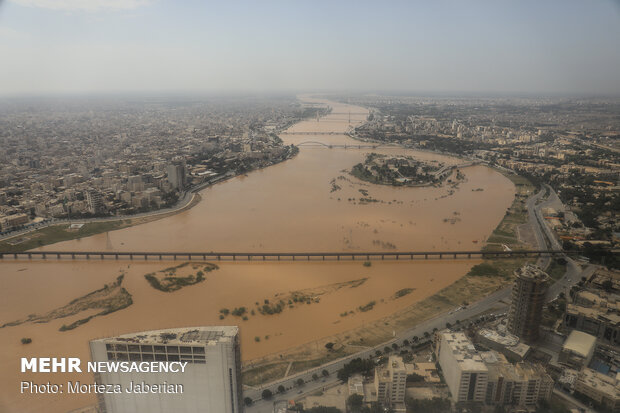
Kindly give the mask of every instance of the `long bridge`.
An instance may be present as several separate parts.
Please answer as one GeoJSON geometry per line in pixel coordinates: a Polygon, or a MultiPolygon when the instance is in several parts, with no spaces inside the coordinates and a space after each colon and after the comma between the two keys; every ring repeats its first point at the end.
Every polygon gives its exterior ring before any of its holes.
{"type": "Polygon", "coordinates": [[[392,145],[380,144],[331,144],[318,141],[303,141],[295,146],[316,147],[336,148],[351,149],[366,149],[368,148],[375,149],[379,147],[393,147],[392,145]]]}
{"type": "Polygon", "coordinates": [[[346,132],[314,132],[302,131],[298,132],[292,131],[290,132],[288,131],[284,131],[279,133],[279,135],[318,135],[316,136],[323,135],[345,135],[348,133],[346,132]]]}
{"type": "Polygon", "coordinates": [[[212,252],[132,252],[110,251],[34,251],[14,252],[0,251],[0,260],[18,260],[22,259],[31,260],[40,259],[44,260],[51,259],[60,260],[64,259],[107,260],[198,260],[229,261],[344,261],[367,260],[407,260],[484,259],[507,258],[535,258],[543,256],[562,257],[566,254],[578,254],[578,251],[549,250],[512,250],[510,251],[435,251],[413,252],[212,252]]]}

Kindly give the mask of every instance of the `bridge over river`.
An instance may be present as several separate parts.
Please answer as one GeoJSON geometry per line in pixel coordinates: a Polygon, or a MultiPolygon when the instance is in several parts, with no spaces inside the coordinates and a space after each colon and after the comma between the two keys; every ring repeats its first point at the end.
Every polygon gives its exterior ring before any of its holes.
{"type": "Polygon", "coordinates": [[[458,259],[485,259],[508,258],[537,258],[543,256],[562,257],[566,254],[577,254],[577,251],[550,250],[514,250],[510,251],[435,251],[413,252],[212,252],[131,252],[109,251],[41,251],[7,252],[0,251],[0,259],[5,260],[33,260],[37,259],[41,260],[52,259],[58,260],[67,259],[74,260],[78,259],[93,260],[138,260],[202,260],[225,261],[313,261],[398,260],[435,260],[458,259]]]}
{"type": "Polygon", "coordinates": [[[342,149],[366,149],[371,148],[371,149],[391,147],[395,147],[397,146],[386,144],[334,144],[326,143],[318,141],[305,141],[295,145],[300,147],[322,147],[331,149],[335,148],[342,149]]]}

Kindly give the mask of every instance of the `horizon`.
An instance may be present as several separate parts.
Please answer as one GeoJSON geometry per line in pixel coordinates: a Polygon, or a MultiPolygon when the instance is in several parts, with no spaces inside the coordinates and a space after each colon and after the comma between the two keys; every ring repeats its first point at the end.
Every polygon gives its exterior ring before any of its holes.
{"type": "Polygon", "coordinates": [[[0,0],[0,52],[3,56],[4,76],[0,77],[0,97],[61,95],[178,94],[368,93],[456,96],[531,97],[620,97],[620,2],[609,0],[590,2],[549,0],[545,2],[527,1],[501,4],[483,0],[465,3],[452,0],[409,2],[395,1],[379,5],[368,1],[335,3],[270,1],[257,4],[247,1],[231,4],[207,3],[191,0],[176,2],[165,0],[0,0]]]}

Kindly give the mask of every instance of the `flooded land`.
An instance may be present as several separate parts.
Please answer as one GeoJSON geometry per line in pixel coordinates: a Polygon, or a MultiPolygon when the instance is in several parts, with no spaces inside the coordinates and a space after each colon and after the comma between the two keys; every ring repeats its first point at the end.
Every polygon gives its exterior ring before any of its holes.
{"type": "MultiPolygon", "coordinates": [[[[202,325],[240,325],[243,361],[247,364],[258,358],[363,326],[405,309],[460,279],[477,262],[473,260],[416,261],[330,262],[243,262],[196,263],[145,261],[6,261],[0,264],[0,327],[0,366],[0,411],[15,412],[42,411],[61,412],[95,403],[94,395],[48,396],[18,395],[19,380],[48,381],[43,375],[18,373],[20,356],[89,357],[88,340],[143,330],[202,325]],[[21,344],[21,338],[31,338],[31,344],[21,344]]],[[[281,138],[288,144],[301,144],[299,154],[291,160],[201,190],[201,203],[179,214],[145,224],[43,247],[47,250],[200,251],[249,252],[479,250],[513,201],[515,189],[509,179],[484,166],[466,167],[459,171],[464,175],[457,183],[415,188],[373,184],[355,179],[349,171],[371,152],[409,157],[449,165],[464,162],[448,156],[391,147],[356,149],[302,145],[310,140],[331,145],[360,143],[343,134],[348,128],[365,120],[367,111],[362,108],[328,101],[333,113],[323,118],[304,121],[292,126],[281,138]]],[[[79,377],[57,374],[53,380],[61,382],[79,377]]],[[[85,382],[93,382],[87,372],[78,378],[85,382]]]]}

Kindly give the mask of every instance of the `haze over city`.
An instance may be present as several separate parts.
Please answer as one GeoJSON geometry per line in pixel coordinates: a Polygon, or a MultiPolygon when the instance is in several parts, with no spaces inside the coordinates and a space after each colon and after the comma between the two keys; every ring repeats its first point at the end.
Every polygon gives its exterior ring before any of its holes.
{"type": "Polygon", "coordinates": [[[511,2],[473,1],[372,2],[368,1],[319,2],[219,2],[146,0],[116,1],[92,0],[6,0],[0,3],[0,54],[2,58],[1,95],[100,92],[152,92],[376,90],[449,93],[620,94],[620,4],[616,1],[529,1],[511,2]]]}

